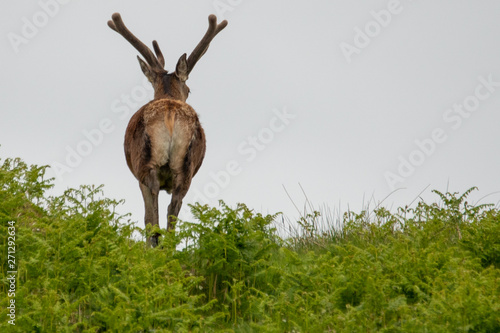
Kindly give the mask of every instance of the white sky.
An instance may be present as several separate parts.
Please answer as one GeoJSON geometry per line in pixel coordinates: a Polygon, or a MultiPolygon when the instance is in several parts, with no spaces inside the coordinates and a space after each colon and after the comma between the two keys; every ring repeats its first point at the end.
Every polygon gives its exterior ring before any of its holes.
{"type": "MultiPolygon", "coordinates": [[[[81,1],[41,0],[37,1],[3,1],[0,5],[0,49],[1,87],[0,154],[2,158],[19,156],[29,163],[59,165],[71,169],[56,181],[55,193],[84,184],[105,184],[106,196],[127,200],[122,209],[142,226],[143,204],[137,182],[126,166],[123,151],[123,137],[130,115],[152,98],[136,59],[138,52],[105,24],[113,12],[120,12],[127,26],[147,45],[157,39],[167,60],[166,68],[172,71],[181,54],[192,50],[206,31],[208,14],[213,13],[229,21],[228,27],[218,35],[192,73],[188,83],[192,92],[187,102],[198,112],[207,136],[207,151],[203,166],[198,173],[184,202],[184,206],[203,196],[213,205],[221,198],[230,204],[242,202],[262,213],[282,212],[292,218],[298,215],[282,187],[287,189],[298,206],[303,207],[305,201],[299,182],[314,205],[357,210],[372,199],[371,206],[383,199],[395,188],[403,188],[387,198],[384,204],[393,207],[411,203],[423,189],[422,198],[436,200],[430,189],[462,191],[477,185],[480,191],[472,195],[472,202],[490,194],[482,203],[500,201],[500,153],[500,2],[491,0],[283,1],[244,0],[174,1],[81,1]],[[73,155],[71,167],[67,162],[68,150],[83,152],[80,160],[73,155]],[[104,126],[91,142],[84,133],[94,133],[100,126],[104,126]],[[389,171],[395,181],[392,188],[385,177],[389,171]],[[276,115],[285,113],[291,115],[283,121],[276,115]],[[223,176],[229,166],[234,175],[223,176]],[[359,34],[367,29],[371,38],[359,34]]],[[[160,198],[161,226],[165,226],[169,197],[165,192],[160,198]]]]}

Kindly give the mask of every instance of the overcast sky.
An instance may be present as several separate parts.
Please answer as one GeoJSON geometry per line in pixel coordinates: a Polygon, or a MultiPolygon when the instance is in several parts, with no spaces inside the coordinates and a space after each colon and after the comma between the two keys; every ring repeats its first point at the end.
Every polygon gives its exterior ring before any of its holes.
{"type": "MultiPolygon", "coordinates": [[[[183,205],[197,201],[215,205],[220,198],[232,205],[240,201],[261,213],[283,212],[293,219],[297,214],[283,186],[301,209],[305,201],[299,182],[313,205],[358,210],[370,201],[372,207],[396,189],[383,203],[390,207],[409,204],[420,194],[424,199],[435,200],[432,189],[462,192],[473,186],[480,187],[471,200],[497,203],[500,199],[500,126],[500,1],[489,0],[284,1],[243,0],[173,1],[84,1],[43,0],[37,1],[3,1],[0,5],[1,36],[0,157],[20,157],[29,163],[54,165],[49,175],[57,178],[54,192],[60,194],[67,188],[87,184],[105,184],[105,195],[126,201],[121,212],[132,212],[132,219],[143,225],[143,204],[138,184],[126,165],[123,150],[124,131],[132,114],[152,98],[152,91],[142,73],[136,58],[138,52],[105,24],[114,12],[120,12],[127,27],[147,45],[157,39],[166,58],[166,69],[173,70],[181,53],[192,51],[207,29],[207,16],[212,13],[229,22],[194,69],[187,81],[192,93],[187,101],[198,113],[207,136],[207,153],[183,205]]],[[[160,198],[161,225],[165,227],[169,196],[164,192],[160,198]]]]}

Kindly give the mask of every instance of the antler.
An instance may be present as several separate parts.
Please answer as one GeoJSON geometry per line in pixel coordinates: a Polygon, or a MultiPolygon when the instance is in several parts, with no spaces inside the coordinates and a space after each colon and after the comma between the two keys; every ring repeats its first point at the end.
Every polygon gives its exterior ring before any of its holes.
{"type": "Polygon", "coordinates": [[[227,20],[222,21],[221,23],[217,24],[217,20],[216,16],[212,14],[208,17],[209,25],[208,29],[204,36],[199,43],[191,53],[187,61],[188,65],[188,75],[194,67],[198,60],[202,57],[209,47],[210,43],[217,34],[227,26],[227,20]]]}
{"type": "Polygon", "coordinates": [[[115,31],[120,34],[135,48],[140,52],[147,62],[151,67],[156,68],[163,69],[165,64],[164,58],[159,47],[158,43],[154,39],[153,45],[156,57],[151,50],[134,35],[128,30],[123,21],[119,13],[114,13],[112,16],[112,20],[108,20],[108,26],[115,31]]]}

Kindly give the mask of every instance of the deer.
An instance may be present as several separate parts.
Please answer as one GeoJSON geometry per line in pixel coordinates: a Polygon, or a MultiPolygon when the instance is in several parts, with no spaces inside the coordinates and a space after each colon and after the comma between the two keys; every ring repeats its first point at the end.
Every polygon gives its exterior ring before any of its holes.
{"type": "MultiPolygon", "coordinates": [[[[119,13],[114,13],[108,22],[108,26],[127,40],[143,57],[137,56],[142,72],[154,88],[154,98],[138,110],[131,118],[126,129],[124,143],[125,158],[129,169],[138,181],[144,202],[145,214],[145,225],[159,226],[158,207],[158,198],[160,190],[165,190],[171,197],[167,217],[167,231],[173,231],[183,200],[189,189],[193,178],[201,167],[206,152],[206,138],[197,114],[191,106],[186,103],[190,90],[186,83],[191,72],[198,61],[205,53],[214,37],[228,25],[226,19],[217,25],[217,17],[213,14],[208,17],[209,26],[205,34],[189,56],[185,53],[181,55],[173,72],[165,70],[165,59],[156,40],[152,41],[154,52],[128,30],[119,13]]],[[[160,233],[156,232],[147,237],[147,244],[153,247],[158,245],[160,233]]]]}

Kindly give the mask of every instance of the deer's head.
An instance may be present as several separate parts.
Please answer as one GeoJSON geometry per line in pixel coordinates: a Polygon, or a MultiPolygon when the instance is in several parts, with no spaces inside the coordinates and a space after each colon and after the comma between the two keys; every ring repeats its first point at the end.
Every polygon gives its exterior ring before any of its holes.
{"type": "Polygon", "coordinates": [[[216,16],[211,14],[208,18],[209,24],[207,32],[189,56],[185,53],[179,58],[174,72],[170,73],[164,69],[165,63],[164,57],[156,40],[153,41],[153,45],[154,53],[127,29],[119,13],[112,14],[112,20],[108,21],[108,26],[123,36],[144,57],[145,61],[138,56],[141,69],[153,86],[155,99],[164,97],[179,100],[185,102],[189,93],[189,88],[186,83],[190,73],[197,62],[207,50],[212,40],[220,31],[226,27],[227,21],[225,20],[218,24],[216,16]]]}

